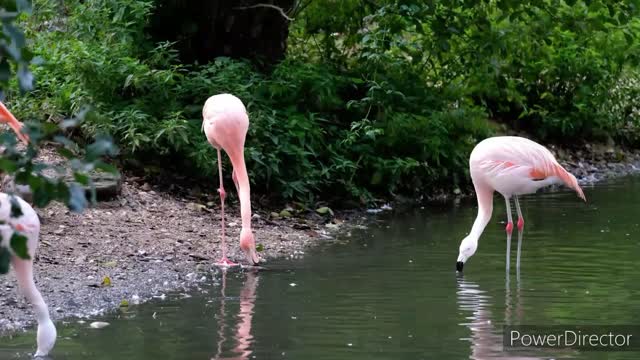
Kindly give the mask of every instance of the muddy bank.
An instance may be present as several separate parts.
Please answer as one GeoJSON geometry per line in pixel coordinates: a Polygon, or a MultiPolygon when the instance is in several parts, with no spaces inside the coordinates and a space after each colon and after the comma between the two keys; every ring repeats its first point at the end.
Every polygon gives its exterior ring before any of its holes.
{"type": "MultiPolygon", "coordinates": [[[[158,191],[139,179],[125,177],[120,196],[114,200],[103,202],[81,214],[69,213],[63,205],[53,204],[45,209],[36,209],[42,220],[40,244],[35,265],[36,283],[45,298],[54,320],[72,317],[90,317],[118,308],[124,299],[131,304],[173,291],[187,291],[202,283],[212,283],[219,270],[212,264],[221,257],[220,243],[219,202],[202,203],[201,199],[158,191]],[[111,284],[103,283],[107,276],[111,284]]],[[[335,218],[315,214],[315,218],[274,217],[269,212],[254,211],[253,226],[260,255],[267,267],[271,259],[300,256],[309,245],[330,241],[333,233],[341,222],[335,218]]],[[[35,323],[31,307],[19,294],[13,273],[0,277],[0,333],[20,330],[35,323]]],[[[238,245],[240,223],[238,201],[227,201],[227,241],[230,259],[245,262],[238,245]]]]}

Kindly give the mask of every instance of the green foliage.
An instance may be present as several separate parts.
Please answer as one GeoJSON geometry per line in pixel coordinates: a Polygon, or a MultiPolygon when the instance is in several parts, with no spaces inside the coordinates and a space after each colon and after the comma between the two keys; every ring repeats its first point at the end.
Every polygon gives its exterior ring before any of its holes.
{"type": "MultiPolygon", "coordinates": [[[[0,135],[0,146],[3,150],[0,160],[0,170],[3,176],[12,176],[16,185],[29,185],[35,206],[44,207],[52,201],[60,201],[66,204],[71,211],[81,212],[89,203],[84,190],[79,184],[90,186],[95,196],[88,173],[95,170],[114,171],[115,169],[100,160],[103,155],[116,155],[116,150],[110,139],[103,136],[98,138],[83,151],[78,145],[67,137],[66,133],[84,118],[85,112],[76,117],[62,121],[58,124],[41,122],[26,122],[22,130],[30,139],[26,149],[18,149],[14,133],[4,133],[0,135]],[[77,182],[66,183],[62,176],[53,178],[43,175],[50,165],[35,162],[39,150],[45,143],[56,144],[59,153],[69,160],[70,168],[77,182]]],[[[15,103],[21,104],[21,99],[19,95],[33,88],[33,76],[28,67],[36,61],[27,45],[25,36],[20,27],[13,23],[20,17],[30,12],[30,2],[25,0],[5,1],[0,4],[0,89],[6,90],[10,85],[14,91],[9,93],[16,97],[15,103]]],[[[29,259],[29,251],[26,237],[19,232],[12,232],[11,239],[0,239],[0,275],[8,272],[12,252],[20,258],[29,259]]],[[[10,193],[10,218],[18,218],[22,216],[22,209],[16,197],[10,193]]],[[[61,168],[54,168],[59,175],[67,170],[61,168]]],[[[13,226],[4,222],[1,226],[13,226]]]]}
{"type": "Polygon", "coordinates": [[[597,110],[598,115],[604,121],[608,121],[607,127],[616,129],[615,135],[617,139],[627,145],[636,148],[640,147],[640,74],[637,69],[627,69],[620,74],[618,79],[611,88],[601,91],[601,95],[605,99],[597,110]]]}
{"type": "MultiPolygon", "coordinates": [[[[117,155],[117,151],[110,138],[99,136],[84,149],[63,135],[63,130],[69,130],[73,125],[81,120],[76,118],[64,121],[59,125],[37,122],[26,124],[25,133],[31,138],[26,150],[19,150],[16,145],[16,137],[11,133],[0,134],[0,144],[5,150],[0,159],[0,169],[4,175],[12,176],[18,185],[28,185],[32,193],[33,205],[39,207],[46,207],[51,201],[59,201],[63,203],[73,212],[82,212],[86,207],[95,202],[95,189],[88,174],[94,171],[116,172],[115,168],[101,160],[104,155],[113,156],[117,155]],[[49,168],[59,175],[63,175],[67,171],[64,167],[41,163],[35,161],[41,147],[45,143],[57,144],[57,152],[68,160],[68,165],[76,182],[68,182],[61,176],[51,177],[44,174],[49,168]],[[92,195],[90,199],[86,198],[85,186],[89,188],[92,195]]],[[[9,245],[14,254],[22,258],[29,259],[26,237],[19,233],[14,233],[10,240],[0,239],[1,243],[9,245]]],[[[10,218],[17,218],[24,215],[16,197],[10,194],[10,218]]],[[[3,269],[8,270],[8,261],[11,259],[0,252],[0,274],[6,273],[3,269]]]]}
{"type": "Polygon", "coordinates": [[[11,254],[8,248],[2,247],[0,247],[0,274],[5,274],[9,272],[10,261],[11,259],[11,254]]]}
{"type": "Polygon", "coordinates": [[[30,259],[29,252],[28,254],[27,240],[26,236],[22,235],[18,233],[13,233],[10,240],[10,247],[18,257],[25,259],[30,259]]]}
{"type": "Polygon", "coordinates": [[[4,89],[15,74],[18,81],[19,88],[24,91],[32,89],[33,85],[33,76],[29,70],[28,66],[34,58],[32,53],[25,45],[26,40],[23,31],[14,23],[21,13],[27,13],[31,11],[31,3],[27,0],[11,0],[3,1],[0,5],[2,12],[0,19],[0,88],[4,89]]]}
{"type": "Polygon", "coordinates": [[[489,22],[488,26],[478,26],[470,32],[475,44],[471,49],[474,53],[464,63],[474,69],[485,69],[471,74],[470,84],[475,95],[488,104],[493,116],[500,118],[517,117],[524,127],[544,138],[564,138],[579,135],[588,138],[598,138],[609,133],[616,137],[621,119],[603,117],[597,112],[607,100],[603,93],[614,85],[625,66],[637,66],[639,51],[637,35],[640,28],[637,6],[629,2],[617,1],[542,1],[533,5],[516,5],[512,8],[487,8],[486,15],[489,22]]]}
{"type": "Polygon", "coordinates": [[[631,144],[639,144],[631,99],[623,99],[623,69],[636,69],[638,59],[639,3],[624,1],[588,1],[540,0],[531,2],[503,1],[318,0],[304,4],[290,28],[287,59],[264,75],[246,61],[219,58],[206,65],[181,65],[172,43],[151,44],[144,32],[155,2],[148,0],[125,0],[71,1],[37,0],[35,14],[25,22],[36,53],[45,63],[34,71],[40,87],[13,105],[23,114],[39,114],[41,120],[62,118],[89,103],[95,105],[96,115],[81,125],[85,137],[104,132],[113,135],[129,156],[145,163],[173,164],[176,171],[209,178],[216,173],[215,153],[201,132],[201,107],[209,96],[224,92],[233,93],[247,104],[251,123],[245,153],[254,191],[280,198],[313,202],[318,194],[339,199],[347,197],[367,201],[381,195],[429,193],[431,189],[456,187],[468,182],[468,155],[476,142],[494,132],[487,118],[528,130],[544,140],[561,140],[579,135],[586,140],[610,136],[631,144]]]}

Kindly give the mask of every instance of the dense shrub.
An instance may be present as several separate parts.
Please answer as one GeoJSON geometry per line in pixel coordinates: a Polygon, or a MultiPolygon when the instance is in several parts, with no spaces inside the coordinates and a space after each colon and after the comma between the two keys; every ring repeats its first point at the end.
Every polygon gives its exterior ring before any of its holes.
{"type": "MultiPolygon", "coordinates": [[[[67,137],[65,133],[74,128],[88,112],[82,111],[78,117],[61,121],[58,126],[44,122],[26,122],[20,130],[27,144],[22,148],[17,147],[16,135],[12,132],[3,132],[0,136],[0,171],[3,185],[2,192],[9,195],[9,218],[17,218],[23,215],[22,209],[14,193],[17,185],[26,186],[31,194],[31,202],[33,206],[44,207],[53,201],[59,201],[65,204],[71,211],[80,212],[91,202],[95,201],[95,191],[90,173],[97,170],[116,172],[114,167],[101,161],[103,155],[116,155],[117,151],[108,137],[101,136],[83,149],[67,137]],[[54,165],[35,161],[44,143],[55,144],[58,153],[68,160],[67,164],[54,165]],[[86,189],[90,190],[91,196],[87,198],[86,189]]],[[[2,95],[12,84],[14,91],[13,98],[17,104],[20,100],[20,94],[33,89],[33,77],[30,68],[36,60],[25,40],[25,35],[16,20],[31,10],[29,1],[3,1],[1,8],[2,18],[0,25],[0,88],[2,95]]],[[[10,261],[14,255],[24,259],[30,259],[27,239],[21,229],[13,229],[10,239],[0,239],[0,274],[6,274],[9,270],[10,261]]],[[[2,223],[14,227],[6,218],[2,218],[2,223]]]]}
{"type": "Polygon", "coordinates": [[[355,0],[309,2],[291,25],[287,58],[267,74],[256,71],[251,63],[222,57],[206,65],[180,65],[172,43],[151,44],[144,32],[150,16],[155,2],[139,0],[54,1],[36,0],[36,12],[26,21],[36,53],[46,61],[35,73],[39,88],[14,105],[25,115],[54,120],[75,112],[88,103],[95,105],[98,114],[83,124],[83,136],[105,131],[113,135],[126,153],[149,165],[168,159],[180,159],[180,170],[207,177],[215,173],[215,154],[201,132],[201,107],[208,96],[222,92],[234,93],[246,103],[251,121],[246,153],[254,190],[280,198],[313,201],[317,195],[341,197],[347,195],[364,201],[378,195],[427,193],[436,186],[448,188],[467,183],[467,158],[474,143],[493,132],[487,119],[499,120],[529,130],[544,139],[559,141],[580,134],[585,140],[609,136],[637,145],[636,124],[630,104],[610,107],[614,84],[624,83],[622,69],[634,69],[638,58],[637,34],[640,23],[636,8],[623,1],[575,1],[547,0],[523,3],[516,1],[418,1],[382,0],[363,2],[355,0]]]}

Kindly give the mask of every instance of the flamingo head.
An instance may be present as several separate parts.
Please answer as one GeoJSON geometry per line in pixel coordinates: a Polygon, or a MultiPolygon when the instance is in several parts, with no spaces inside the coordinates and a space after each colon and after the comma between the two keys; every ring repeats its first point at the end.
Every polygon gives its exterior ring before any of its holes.
{"type": "Polygon", "coordinates": [[[48,318],[38,324],[37,335],[37,351],[33,357],[46,357],[54,347],[56,341],[57,333],[56,329],[52,321],[48,318]]]}
{"type": "Polygon", "coordinates": [[[254,235],[250,229],[242,228],[240,235],[240,247],[251,264],[255,265],[259,264],[260,260],[257,253],[256,248],[254,235]]]}
{"type": "Polygon", "coordinates": [[[472,256],[473,256],[476,251],[477,247],[477,240],[470,235],[463,239],[460,245],[459,251],[459,255],[457,259],[456,266],[456,270],[462,273],[465,262],[472,256]]]}

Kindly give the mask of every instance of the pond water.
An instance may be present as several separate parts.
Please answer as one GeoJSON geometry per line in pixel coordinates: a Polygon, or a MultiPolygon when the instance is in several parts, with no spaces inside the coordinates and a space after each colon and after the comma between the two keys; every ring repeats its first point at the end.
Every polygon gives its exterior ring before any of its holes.
{"type": "MultiPolygon", "coordinates": [[[[221,284],[211,286],[188,297],[179,294],[100,319],[112,324],[101,330],[88,329],[88,324],[58,324],[60,336],[52,357],[56,359],[448,359],[639,359],[637,352],[589,352],[538,350],[530,352],[504,353],[502,346],[502,325],[507,324],[559,325],[604,324],[640,324],[640,273],[636,266],[640,252],[640,178],[626,178],[585,190],[589,202],[586,206],[570,191],[547,193],[521,198],[526,223],[520,279],[515,275],[515,262],[508,277],[505,272],[504,200],[495,198],[494,216],[480,241],[478,252],[466,263],[464,276],[456,276],[455,265],[459,243],[469,229],[476,215],[474,202],[447,209],[429,209],[382,218],[365,231],[354,231],[341,242],[324,246],[307,254],[304,259],[269,263],[275,270],[256,273],[226,273],[221,284]]],[[[0,338],[0,359],[27,358],[34,350],[35,334],[31,332],[11,338],[0,338]]]]}

